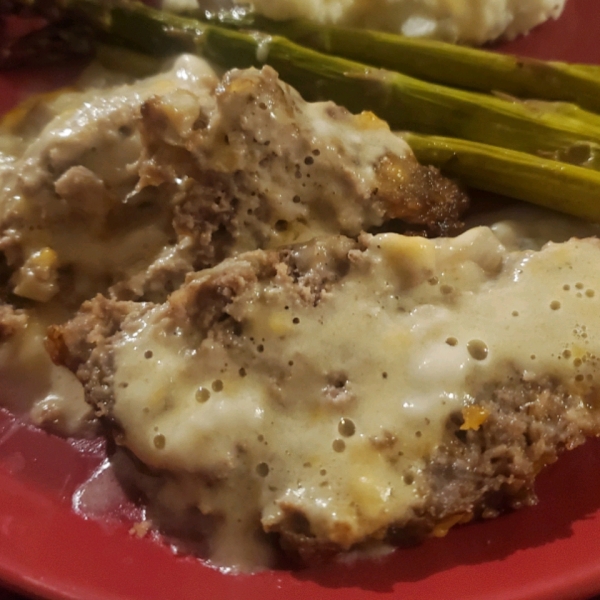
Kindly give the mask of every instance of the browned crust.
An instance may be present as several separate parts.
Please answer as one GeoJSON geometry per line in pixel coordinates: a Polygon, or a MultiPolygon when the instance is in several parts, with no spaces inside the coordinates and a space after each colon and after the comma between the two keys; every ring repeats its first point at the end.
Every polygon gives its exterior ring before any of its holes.
{"type": "MultiPolygon", "coordinates": [[[[400,219],[409,224],[418,232],[420,225],[423,233],[439,235],[448,235],[459,232],[463,224],[460,219],[468,207],[469,199],[463,190],[454,182],[441,175],[436,167],[420,165],[415,159],[403,161],[401,167],[402,177],[402,185],[394,185],[394,179],[389,180],[382,176],[382,185],[377,192],[382,195],[386,210],[386,219],[400,219]]],[[[384,159],[377,169],[380,174],[385,174],[390,168],[390,159],[384,159]]]]}

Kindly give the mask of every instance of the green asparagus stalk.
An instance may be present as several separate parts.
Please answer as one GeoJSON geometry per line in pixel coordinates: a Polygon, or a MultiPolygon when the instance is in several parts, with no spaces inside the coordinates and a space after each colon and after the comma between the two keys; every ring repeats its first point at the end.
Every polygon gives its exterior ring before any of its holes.
{"type": "Polygon", "coordinates": [[[389,123],[392,128],[466,139],[562,160],[579,160],[581,165],[600,170],[600,116],[575,108],[562,110],[559,114],[554,108],[548,110],[540,106],[423,82],[408,76],[321,53],[298,45],[283,37],[237,31],[154,10],[136,2],[117,2],[107,5],[97,0],[60,0],[64,6],[84,9],[111,41],[122,40],[135,49],[152,54],[185,50],[195,52],[227,68],[271,65],[278,71],[282,79],[295,87],[309,100],[330,99],[354,112],[370,110],[389,123]],[[97,13],[99,5],[106,7],[101,17],[97,13]]]}
{"type": "Polygon", "coordinates": [[[437,166],[447,176],[457,177],[471,187],[522,200],[589,220],[600,222],[600,172],[533,156],[528,154],[459,139],[406,133],[401,136],[406,140],[420,162],[437,166]]]}
{"type": "Polygon", "coordinates": [[[253,29],[284,36],[297,43],[320,51],[398,72],[431,82],[483,92],[501,92],[522,98],[535,98],[540,100],[573,102],[586,109],[600,113],[600,67],[593,65],[571,64],[518,57],[431,40],[410,38],[395,34],[325,25],[306,20],[274,21],[252,13],[237,9],[233,11],[206,12],[197,11],[198,17],[213,23],[236,28],[253,29]]]}

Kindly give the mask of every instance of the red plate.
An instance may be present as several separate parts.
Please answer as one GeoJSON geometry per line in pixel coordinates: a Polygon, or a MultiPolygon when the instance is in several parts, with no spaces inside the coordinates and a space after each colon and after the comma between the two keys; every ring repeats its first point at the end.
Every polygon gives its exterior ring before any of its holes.
{"type": "MultiPolygon", "coordinates": [[[[85,520],[71,511],[71,498],[75,490],[102,460],[102,449],[91,447],[83,450],[68,442],[18,424],[10,415],[0,412],[0,581],[17,589],[52,599],[95,600],[193,600],[197,598],[221,600],[307,600],[380,600],[384,598],[408,600],[517,600],[584,599],[600,591],[600,441],[594,441],[566,455],[539,478],[540,505],[492,521],[456,528],[443,540],[431,540],[416,549],[402,550],[377,561],[323,567],[297,572],[266,572],[251,576],[226,575],[191,558],[176,557],[167,546],[150,539],[140,539],[128,533],[129,525],[117,519],[85,520]]],[[[532,56],[600,63],[600,2],[596,0],[568,0],[568,6],[560,21],[544,25],[528,36],[502,49],[532,56]]],[[[25,76],[0,76],[0,111],[30,92],[50,85],[62,74],[46,72],[25,76]]]]}

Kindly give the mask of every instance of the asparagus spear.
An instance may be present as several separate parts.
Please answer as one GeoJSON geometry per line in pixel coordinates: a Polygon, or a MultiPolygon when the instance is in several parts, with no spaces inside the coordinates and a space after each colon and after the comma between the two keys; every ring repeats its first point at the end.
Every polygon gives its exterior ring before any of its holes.
{"type": "Polygon", "coordinates": [[[401,136],[407,141],[419,161],[437,166],[445,175],[457,177],[471,187],[526,201],[559,211],[594,221],[600,222],[600,172],[541,158],[523,153],[464,140],[407,133],[401,136]]]}
{"type": "Polygon", "coordinates": [[[568,106],[557,113],[556,107],[549,110],[545,107],[423,82],[408,76],[317,52],[298,45],[283,37],[237,31],[154,10],[136,2],[118,2],[107,5],[97,0],[60,0],[63,6],[83,9],[111,40],[123,40],[135,49],[152,54],[186,50],[201,54],[226,68],[257,66],[266,63],[274,67],[283,79],[295,87],[309,100],[330,99],[354,112],[370,110],[389,123],[392,128],[466,139],[563,160],[577,160],[584,166],[600,170],[600,116],[568,106]]]}
{"type": "Polygon", "coordinates": [[[284,36],[293,41],[317,50],[399,72],[428,81],[483,92],[498,91],[518,97],[572,102],[591,111],[600,112],[600,67],[593,65],[570,64],[516,57],[432,40],[418,39],[387,33],[325,25],[305,20],[275,21],[240,9],[216,12],[198,11],[194,14],[209,22],[235,28],[253,29],[284,36]]]}

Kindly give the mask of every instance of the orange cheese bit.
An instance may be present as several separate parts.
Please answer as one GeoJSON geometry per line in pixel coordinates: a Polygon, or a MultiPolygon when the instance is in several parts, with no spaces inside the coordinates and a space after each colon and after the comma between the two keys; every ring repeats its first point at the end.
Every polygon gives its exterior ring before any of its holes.
{"type": "Polygon", "coordinates": [[[474,516],[470,513],[463,513],[448,516],[438,523],[437,523],[432,532],[432,536],[440,538],[445,537],[451,528],[458,524],[462,524],[470,522],[474,516]]]}
{"type": "Polygon", "coordinates": [[[470,405],[462,408],[462,413],[464,421],[460,428],[462,430],[473,430],[477,431],[487,419],[490,413],[483,407],[476,405],[470,405]]]}

